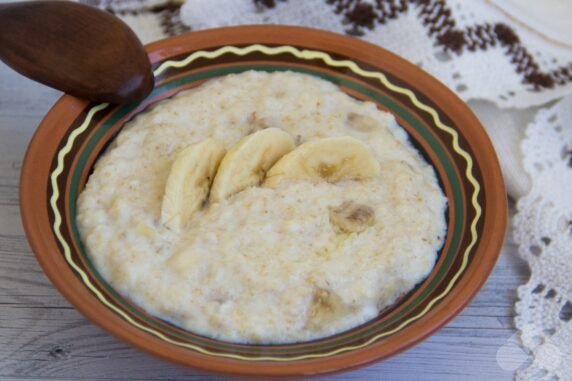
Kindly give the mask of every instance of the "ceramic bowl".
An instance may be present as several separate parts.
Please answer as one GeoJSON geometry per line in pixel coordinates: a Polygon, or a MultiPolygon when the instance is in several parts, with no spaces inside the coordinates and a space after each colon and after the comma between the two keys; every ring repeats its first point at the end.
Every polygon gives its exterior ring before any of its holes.
{"type": "Polygon", "coordinates": [[[469,108],[446,87],[414,65],[376,46],[349,37],[305,28],[278,26],[248,26],[196,32],[156,42],[147,47],[155,71],[156,87],[149,97],[140,103],[117,106],[94,103],[64,95],[46,115],[29,146],[21,176],[21,210],[27,237],[43,269],[62,294],[89,319],[122,340],[152,354],[177,363],[210,371],[246,375],[291,375],[316,374],[343,370],[380,360],[408,348],[434,332],[462,310],[481,287],[494,266],[502,244],[507,216],[505,191],[496,155],[484,130],[469,108]],[[76,201],[98,157],[126,122],[150,105],[212,78],[246,70],[275,71],[289,70],[313,75],[334,83],[353,97],[375,102],[380,109],[390,111],[408,132],[413,143],[434,167],[449,203],[447,214],[448,232],[437,262],[429,277],[394,305],[369,322],[340,334],[315,341],[284,345],[244,345],[215,340],[181,329],[149,314],[109,286],[94,267],[81,242],[76,223],[76,201]]]}

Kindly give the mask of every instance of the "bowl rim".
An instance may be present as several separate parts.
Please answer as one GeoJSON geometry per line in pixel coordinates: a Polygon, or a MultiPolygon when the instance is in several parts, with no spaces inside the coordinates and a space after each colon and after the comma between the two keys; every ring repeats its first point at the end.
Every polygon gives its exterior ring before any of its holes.
{"type": "Polygon", "coordinates": [[[39,263],[56,288],[87,318],[121,340],[151,354],[177,363],[205,370],[240,375],[277,375],[288,376],[327,373],[354,368],[388,357],[409,348],[436,331],[460,312],[472,299],[484,283],[495,265],[503,242],[507,219],[506,194],[498,160],[486,132],[470,109],[450,90],[434,78],[411,63],[380,47],[361,40],[325,31],[301,27],[256,25],[252,26],[227,27],[189,33],[151,43],[145,47],[153,63],[196,50],[212,48],[215,41],[220,45],[244,44],[246,40],[259,44],[303,45],[311,49],[320,50],[327,46],[329,51],[343,52],[347,56],[370,64],[394,75],[407,74],[415,79],[417,88],[431,94],[433,99],[445,109],[454,111],[457,123],[462,129],[481,167],[487,207],[480,244],[475,253],[482,252],[479,262],[456,285],[451,295],[453,302],[448,307],[430,315],[415,335],[401,335],[399,342],[392,341],[389,349],[375,343],[361,350],[321,359],[284,362],[243,362],[231,359],[222,359],[150,341],[147,334],[133,329],[125,329],[123,320],[111,311],[102,311],[101,304],[85,302],[94,297],[74,275],[62,256],[46,222],[48,216],[46,191],[48,182],[49,162],[60,139],[50,139],[52,125],[65,124],[70,115],[85,109],[89,102],[64,94],[54,105],[41,122],[28,147],[22,167],[20,183],[20,208],[26,236],[39,263]]]}

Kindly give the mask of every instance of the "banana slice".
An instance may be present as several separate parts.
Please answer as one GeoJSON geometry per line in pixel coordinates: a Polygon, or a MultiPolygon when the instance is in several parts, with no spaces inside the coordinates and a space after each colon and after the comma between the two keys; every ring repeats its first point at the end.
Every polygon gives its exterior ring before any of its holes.
{"type": "Polygon", "coordinates": [[[216,174],[210,194],[210,201],[217,202],[224,199],[249,187],[259,185],[263,180],[268,170],[276,161],[295,148],[294,140],[289,134],[277,128],[267,128],[245,137],[232,147],[224,157],[216,174]]]}
{"type": "Polygon", "coordinates": [[[274,187],[286,180],[315,179],[323,179],[330,182],[334,182],[345,179],[363,180],[377,176],[380,171],[380,166],[369,146],[357,139],[348,136],[340,137],[326,138],[309,141],[301,145],[293,151],[282,157],[268,172],[263,187],[274,187]]]}
{"type": "Polygon", "coordinates": [[[318,288],[313,293],[311,305],[309,310],[305,328],[314,329],[320,329],[340,318],[352,311],[343,302],[342,298],[335,293],[324,289],[318,288]]]}
{"type": "Polygon", "coordinates": [[[336,207],[330,207],[329,212],[330,222],[340,231],[346,233],[358,233],[363,231],[374,224],[375,220],[375,210],[371,207],[367,205],[357,203],[353,201],[346,201],[336,207]]]}
{"type": "Polygon", "coordinates": [[[187,223],[191,216],[202,204],[208,196],[209,190],[216,171],[225,153],[223,144],[210,138],[184,148],[175,158],[168,177],[162,202],[161,215],[161,222],[170,229],[178,231],[187,223]]]}

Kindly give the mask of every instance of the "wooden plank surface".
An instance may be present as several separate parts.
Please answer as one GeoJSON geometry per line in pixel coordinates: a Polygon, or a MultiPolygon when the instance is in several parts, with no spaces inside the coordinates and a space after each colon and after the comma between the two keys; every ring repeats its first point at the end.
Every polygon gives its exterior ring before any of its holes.
{"type": "MultiPolygon", "coordinates": [[[[0,63],[0,380],[205,380],[210,381],[231,379],[227,377],[211,375],[165,362],[134,349],[112,337],[88,321],[79,313],[56,291],[43,273],[31,252],[23,233],[18,206],[18,185],[20,169],[27,145],[38,123],[57,98],[59,93],[23,78],[0,63]]],[[[513,321],[517,286],[526,281],[528,274],[526,265],[519,258],[514,244],[508,236],[502,254],[493,273],[481,291],[464,311],[445,327],[425,341],[411,349],[388,360],[354,371],[316,379],[349,380],[511,380],[515,369],[527,359],[524,353],[514,344],[516,339],[513,321]]]]}

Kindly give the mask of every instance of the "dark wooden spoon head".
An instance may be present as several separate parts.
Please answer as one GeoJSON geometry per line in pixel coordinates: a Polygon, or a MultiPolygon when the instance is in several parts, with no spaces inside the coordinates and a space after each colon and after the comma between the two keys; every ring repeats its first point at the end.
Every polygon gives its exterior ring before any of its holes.
{"type": "Polygon", "coordinates": [[[154,85],[154,78],[148,57],[141,43],[131,29],[119,19],[103,11],[88,6],[66,1],[35,1],[31,2],[0,4],[0,59],[13,69],[27,77],[75,96],[97,101],[115,103],[126,103],[141,100],[150,93],[154,85]]]}

